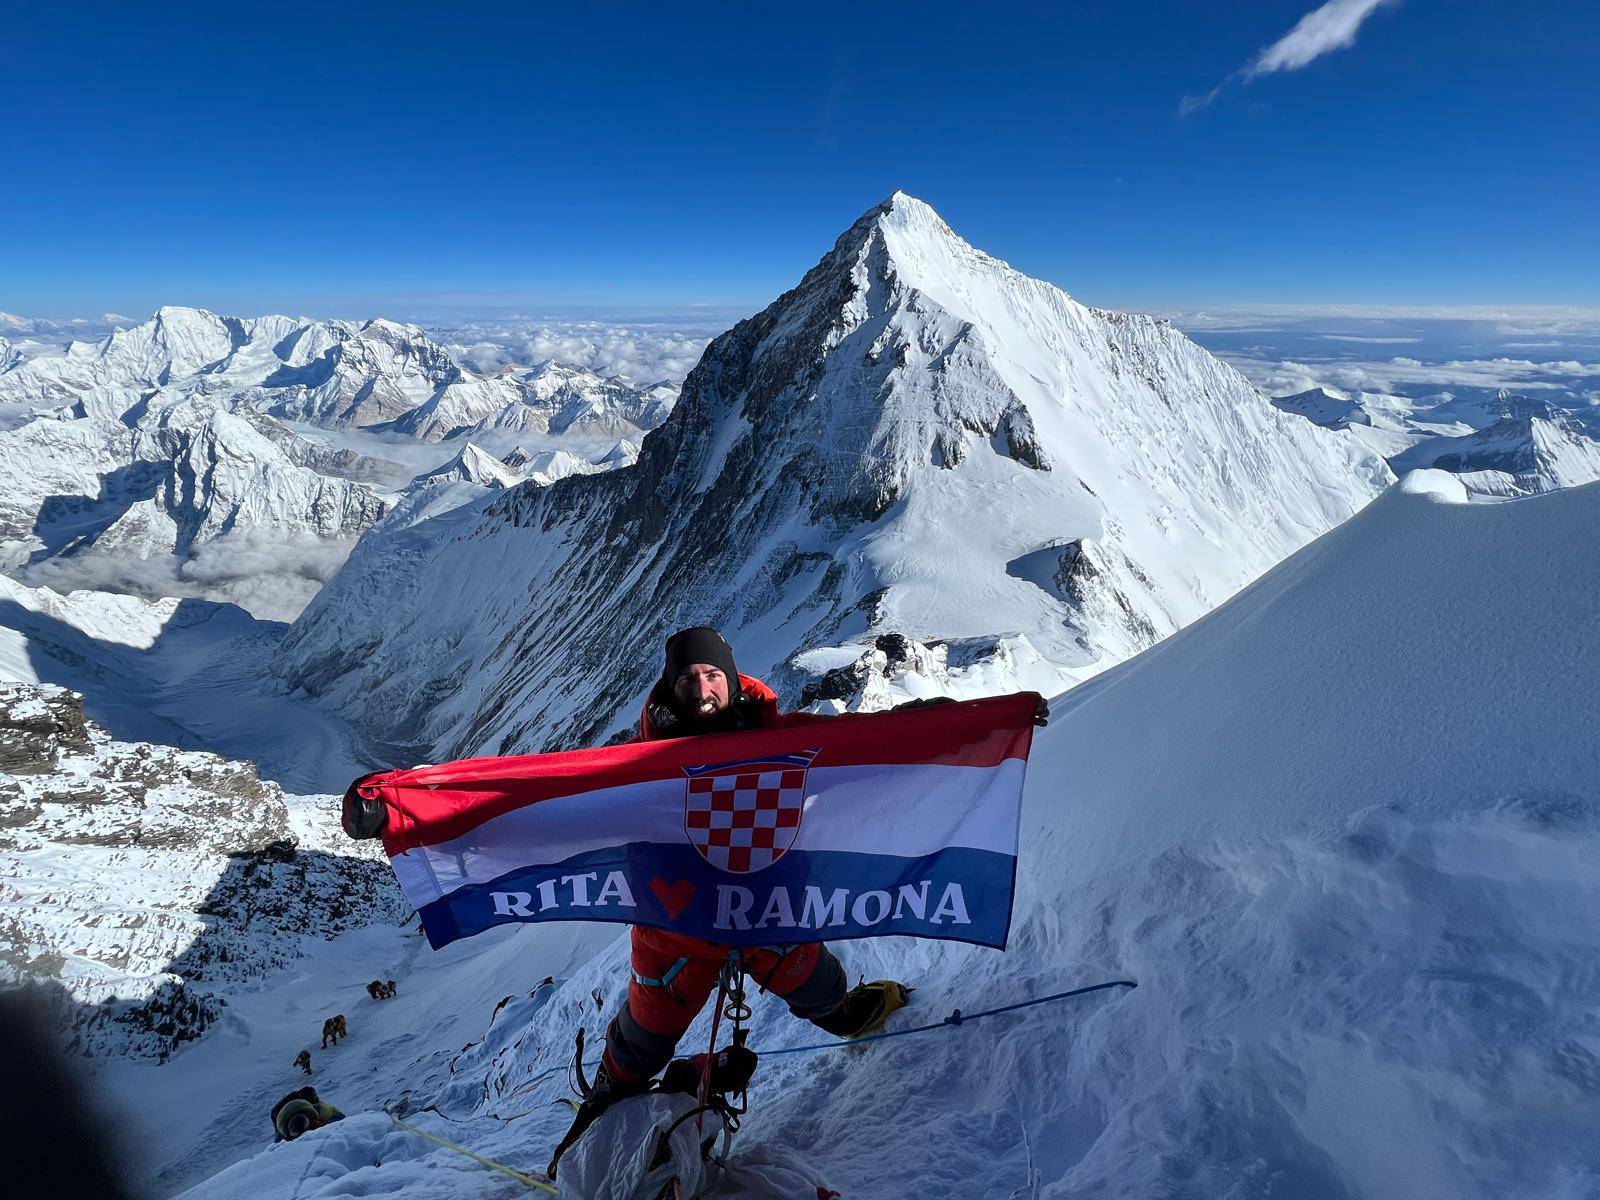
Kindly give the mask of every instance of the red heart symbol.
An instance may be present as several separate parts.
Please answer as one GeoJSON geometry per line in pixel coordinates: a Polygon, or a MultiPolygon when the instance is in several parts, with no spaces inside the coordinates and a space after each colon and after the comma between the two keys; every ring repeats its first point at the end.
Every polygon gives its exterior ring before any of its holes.
{"type": "Polygon", "coordinates": [[[695,895],[695,886],[689,880],[680,880],[670,884],[658,875],[649,880],[652,892],[662,905],[669,919],[675,919],[688,908],[695,895]]]}

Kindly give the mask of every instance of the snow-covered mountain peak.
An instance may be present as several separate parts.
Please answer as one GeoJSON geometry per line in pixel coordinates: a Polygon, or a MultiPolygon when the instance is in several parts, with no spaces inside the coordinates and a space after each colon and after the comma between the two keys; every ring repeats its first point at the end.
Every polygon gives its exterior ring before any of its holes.
{"type": "Polygon", "coordinates": [[[1462,434],[1427,437],[1390,459],[1397,471],[1436,467],[1459,474],[1468,491],[1484,497],[1499,498],[1543,492],[1600,480],[1600,422],[1543,401],[1502,392],[1496,401],[1504,415],[1485,427],[1462,434]]]}
{"type": "Polygon", "coordinates": [[[953,243],[968,252],[979,253],[961,238],[928,203],[903,191],[897,190],[881,203],[862,217],[853,229],[869,223],[896,230],[908,238],[934,242],[946,242],[953,243]]]}
{"type": "MultiPolygon", "coordinates": [[[[960,639],[966,674],[993,687],[1005,673],[970,669],[987,653],[1027,643],[1032,685],[1059,690],[1189,622],[1320,531],[1344,519],[1393,477],[1364,447],[1275,410],[1245,379],[1160,321],[1092,310],[965,244],[922,202],[897,196],[857,220],[795,288],[709,345],[667,421],[645,439],[632,469],[505,491],[388,551],[360,550],[286,637],[277,662],[291,683],[329,692],[380,741],[435,754],[579,744],[608,737],[632,714],[657,668],[660,636],[681,624],[718,624],[746,663],[796,699],[806,678],[791,661],[798,651],[848,645],[893,631],[923,641],[960,639]],[[365,611],[378,573],[389,596],[457,595],[449,579],[483,577],[470,606],[365,611]]],[[[523,403],[503,419],[539,410],[523,403]]]]}
{"type": "Polygon", "coordinates": [[[440,466],[417,477],[412,484],[450,480],[461,480],[486,486],[509,487],[520,482],[521,475],[468,440],[454,457],[440,466]]]}
{"type": "Polygon", "coordinates": [[[837,248],[851,255],[862,272],[894,276],[908,287],[919,290],[949,310],[1001,331],[1000,311],[1011,306],[1019,316],[1024,311],[1014,303],[1020,298],[1033,303],[1047,297],[1051,306],[1067,297],[1060,289],[1016,271],[1010,265],[972,246],[957,234],[930,205],[903,192],[898,192],[862,217],[841,238],[837,248]]]}
{"type": "Polygon", "coordinates": [[[393,321],[385,318],[372,318],[361,325],[360,330],[362,336],[382,338],[394,342],[409,342],[427,338],[425,332],[418,325],[393,321]]]}
{"type": "Polygon", "coordinates": [[[547,359],[536,363],[518,377],[531,388],[535,394],[545,399],[554,394],[563,387],[587,382],[604,383],[606,378],[584,368],[551,359],[547,359]]]}
{"type": "Polygon", "coordinates": [[[101,367],[99,382],[121,381],[159,384],[214,368],[247,340],[242,320],[223,317],[204,310],[177,306],[161,307],[147,322],[114,331],[97,343],[72,342],[66,350],[68,358],[95,359],[101,367]]]}

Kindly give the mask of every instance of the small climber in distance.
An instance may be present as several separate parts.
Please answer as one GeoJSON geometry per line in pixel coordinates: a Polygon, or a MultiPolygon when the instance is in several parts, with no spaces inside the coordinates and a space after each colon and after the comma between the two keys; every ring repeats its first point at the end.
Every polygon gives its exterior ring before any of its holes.
{"type": "Polygon", "coordinates": [[[312,1130],[343,1119],[343,1114],[336,1108],[323,1101],[313,1087],[307,1086],[290,1093],[278,1101],[270,1111],[276,1141],[291,1141],[312,1130]]]}

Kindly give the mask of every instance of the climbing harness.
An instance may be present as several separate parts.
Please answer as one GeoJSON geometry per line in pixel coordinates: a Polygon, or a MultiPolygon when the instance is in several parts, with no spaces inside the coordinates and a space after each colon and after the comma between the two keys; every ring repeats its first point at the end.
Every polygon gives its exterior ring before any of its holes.
{"type": "MultiPolygon", "coordinates": [[[[586,1033],[582,1027],[576,1033],[573,1057],[568,1067],[569,1082],[583,1099],[572,1124],[553,1152],[546,1176],[555,1179],[561,1157],[614,1102],[649,1093],[677,1093],[693,1097],[696,1106],[673,1121],[659,1143],[658,1154],[665,1154],[672,1133],[691,1117],[695,1118],[696,1142],[702,1142],[702,1157],[715,1161],[709,1149],[716,1134],[702,1141],[705,1114],[712,1113],[722,1122],[724,1159],[740,1120],[748,1109],[748,1085],[755,1066],[755,1055],[744,1045],[748,1034],[742,1023],[753,1014],[744,994],[741,961],[734,950],[720,969],[708,1051],[695,1059],[674,1059],[658,1084],[613,1091],[618,1085],[608,1082],[606,1091],[599,1091],[599,1074],[594,1085],[585,1078],[583,1057],[586,1033]],[[734,1044],[720,1052],[716,1049],[724,1016],[734,1024],[734,1044]]],[[[664,981],[651,981],[657,986],[664,986],[664,981]]]]}

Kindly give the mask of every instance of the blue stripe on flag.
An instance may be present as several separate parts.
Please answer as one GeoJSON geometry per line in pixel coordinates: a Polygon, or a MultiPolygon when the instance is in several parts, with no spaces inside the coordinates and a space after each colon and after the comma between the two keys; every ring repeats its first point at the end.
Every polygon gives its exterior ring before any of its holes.
{"type": "Polygon", "coordinates": [[[434,948],[502,924],[529,921],[589,920],[644,925],[738,947],[904,935],[968,942],[1004,949],[1009,929],[1016,857],[989,850],[953,847],[917,858],[835,851],[791,850],[762,871],[742,875],[713,868],[689,845],[636,843],[580,854],[560,863],[520,868],[489,882],[462,887],[418,910],[426,935],[434,948]]]}
{"type": "Polygon", "coordinates": [[[771,755],[762,757],[683,767],[684,774],[693,777],[708,773],[742,767],[776,765],[792,767],[807,767],[820,751],[808,750],[797,754],[785,755],[771,755]]]}

